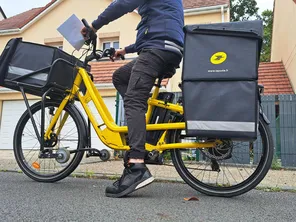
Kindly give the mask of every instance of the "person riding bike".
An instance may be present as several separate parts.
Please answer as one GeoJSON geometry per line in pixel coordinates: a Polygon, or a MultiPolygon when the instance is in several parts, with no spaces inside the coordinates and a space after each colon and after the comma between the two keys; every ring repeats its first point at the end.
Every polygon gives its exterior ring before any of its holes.
{"type": "MultiPolygon", "coordinates": [[[[138,57],[132,61],[115,71],[113,75],[113,84],[123,99],[128,129],[128,137],[130,149],[127,153],[124,163],[125,168],[120,179],[111,186],[106,187],[106,196],[116,198],[125,196],[140,188],[152,183],[154,179],[145,164],[145,160],[146,152],[145,148],[146,136],[146,125],[145,116],[147,109],[147,101],[157,78],[165,77],[169,78],[173,76],[181,61],[183,56],[184,34],[183,30],[184,24],[184,14],[182,0],[114,0],[96,20],[92,22],[92,29],[96,32],[102,27],[130,12],[132,12],[137,9],[141,17],[141,20],[136,29],[138,31],[136,43],[116,51],[115,56],[116,57],[130,53],[137,53],[138,57]]],[[[81,34],[86,35],[87,29],[83,27],[81,34]]]]}

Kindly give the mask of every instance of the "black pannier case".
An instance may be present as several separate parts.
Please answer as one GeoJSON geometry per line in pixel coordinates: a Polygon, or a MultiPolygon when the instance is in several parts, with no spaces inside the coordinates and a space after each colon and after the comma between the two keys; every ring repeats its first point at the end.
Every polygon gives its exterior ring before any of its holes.
{"type": "MultiPolygon", "coordinates": [[[[73,56],[66,53],[55,47],[48,46],[29,42],[25,42],[20,38],[14,38],[9,41],[4,49],[0,58],[0,85],[15,90],[20,91],[20,86],[22,86],[25,92],[37,96],[42,96],[48,89],[52,88],[54,90],[48,95],[52,94],[56,96],[61,95],[61,92],[72,88],[73,83],[77,74],[77,69],[74,69],[75,65],[83,67],[83,62],[73,56]]],[[[85,92],[85,87],[83,84],[80,90],[85,92]]],[[[90,65],[85,69],[90,72],[90,65]]]]}
{"type": "Polygon", "coordinates": [[[248,21],[244,22],[234,22],[214,24],[198,25],[185,26],[185,38],[184,61],[182,79],[182,87],[184,103],[184,113],[186,125],[186,133],[190,136],[194,136],[206,138],[219,138],[232,139],[253,140],[257,139],[259,109],[258,70],[260,54],[262,45],[263,25],[261,21],[248,21]]]}

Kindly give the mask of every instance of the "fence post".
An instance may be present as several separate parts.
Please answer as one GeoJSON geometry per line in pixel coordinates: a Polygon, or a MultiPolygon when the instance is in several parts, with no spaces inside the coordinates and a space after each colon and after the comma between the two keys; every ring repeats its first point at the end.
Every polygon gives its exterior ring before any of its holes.
{"type": "Polygon", "coordinates": [[[269,127],[270,127],[272,135],[274,142],[275,145],[276,143],[276,96],[274,95],[264,95],[266,96],[262,96],[262,108],[264,113],[267,117],[269,119],[270,123],[269,127]]]}
{"type": "MultiPolygon", "coordinates": [[[[262,109],[265,115],[266,115],[270,122],[270,126],[269,124],[272,133],[273,139],[275,142],[276,130],[276,121],[275,102],[276,100],[274,95],[264,95],[266,96],[262,96],[261,98],[262,104],[261,102],[262,109]]],[[[254,161],[253,159],[254,164],[257,164],[261,158],[262,150],[262,141],[261,137],[258,137],[256,141],[254,143],[254,161]]]]}
{"type": "Polygon", "coordinates": [[[296,165],[296,149],[295,151],[296,143],[295,145],[296,139],[295,140],[296,134],[296,95],[279,95],[280,124],[280,128],[281,150],[281,162],[283,167],[295,167],[296,165]]]}

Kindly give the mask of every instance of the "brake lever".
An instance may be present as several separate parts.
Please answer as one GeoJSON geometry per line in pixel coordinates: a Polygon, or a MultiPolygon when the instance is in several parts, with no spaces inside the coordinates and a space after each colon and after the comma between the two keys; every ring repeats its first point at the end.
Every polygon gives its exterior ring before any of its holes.
{"type": "Polygon", "coordinates": [[[110,59],[113,63],[114,61],[114,60],[112,56],[109,56],[110,59]]]}
{"type": "Polygon", "coordinates": [[[90,45],[92,41],[89,37],[88,35],[88,40],[85,40],[85,45],[89,46],[90,45]]]}
{"type": "Polygon", "coordinates": [[[122,60],[125,60],[125,56],[120,54],[119,55],[122,60]]]}
{"type": "Polygon", "coordinates": [[[114,61],[113,57],[114,55],[114,51],[113,53],[112,48],[108,49],[105,49],[102,54],[102,57],[109,57],[109,58],[113,63],[114,61]]]}
{"type": "MultiPolygon", "coordinates": [[[[120,58],[121,60],[125,60],[125,56],[120,54],[119,54],[117,58],[121,57],[120,58]]],[[[112,56],[108,57],[110,58],[112,62],[116,62],[115,61],[112,56]]]]}
{"type": "MultiPolygon", "coordinates": [[[[116,52],[117,51],[113,48],[111,48],[108,50],[112,52],[109,52],[110,56],[109,57],[112,61],[113,63],[115,60],[113,58],[116,52]]],[[[117,59],[119,57],[123,60],[125,60],[125,56],[120,54],[118,54],[117,59]]]]}

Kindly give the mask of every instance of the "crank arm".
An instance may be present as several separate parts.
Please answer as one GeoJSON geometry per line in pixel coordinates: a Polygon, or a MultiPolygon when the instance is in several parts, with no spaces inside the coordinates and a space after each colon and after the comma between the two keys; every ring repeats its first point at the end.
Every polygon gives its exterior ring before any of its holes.
{"type": "Polygon", "coordinates": [[[91,156],[96,156],[101,157],[102,155],[100,151],[96,149],[92,148],[84,148],[86,149],[81,149],[70,151],[71,154],[81,152],[88,152],[86,155],[87,158],[91,156]]]}

